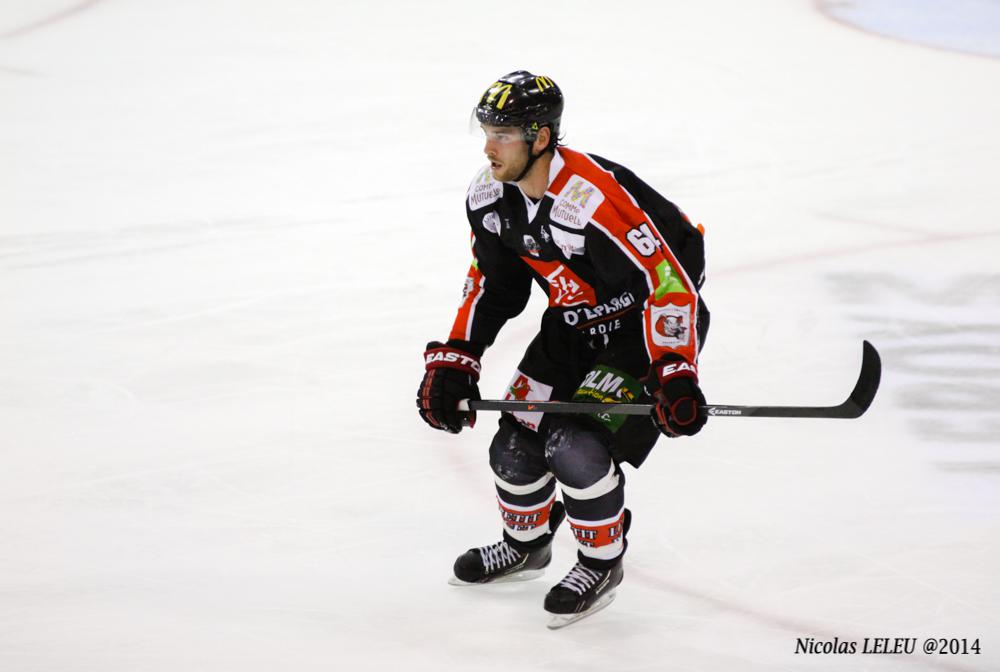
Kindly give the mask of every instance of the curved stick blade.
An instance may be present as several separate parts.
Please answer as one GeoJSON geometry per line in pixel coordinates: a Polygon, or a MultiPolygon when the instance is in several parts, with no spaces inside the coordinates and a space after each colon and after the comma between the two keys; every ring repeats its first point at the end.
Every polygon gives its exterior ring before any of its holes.
{"type": "Polygon", "coordinates": [[[861,370],[856,384],[848,399],[843,405],[845,412],[844,418],[858,418],[869,408],[875,397],[881,380],[881,357],[875,348],[867,339],[863,343],[863,354],[861,370]]]}

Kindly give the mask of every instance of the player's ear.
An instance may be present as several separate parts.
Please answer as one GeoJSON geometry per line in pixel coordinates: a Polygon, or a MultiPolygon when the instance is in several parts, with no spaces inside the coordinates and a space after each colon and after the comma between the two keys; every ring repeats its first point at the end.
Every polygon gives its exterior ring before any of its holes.
{"type": "Polygon", "coordinates": [[[533,151],[536,153],[543,151],[548,145],[551,138],[552,129],[547,126],[543,126],[538,132],[533,145],[533,151]]]}

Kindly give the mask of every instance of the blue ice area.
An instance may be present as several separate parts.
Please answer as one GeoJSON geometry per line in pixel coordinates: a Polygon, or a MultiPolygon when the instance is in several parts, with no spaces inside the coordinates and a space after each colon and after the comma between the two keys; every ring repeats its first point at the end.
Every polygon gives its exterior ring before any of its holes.
{"type": "Polygon", "coordinates": [[[823,9],[831,16],[870,32],[930,46],[995,57],[1000,57],[1000,0],[882,0],[850,0],[843,2],[823,2],[823,9]]]}

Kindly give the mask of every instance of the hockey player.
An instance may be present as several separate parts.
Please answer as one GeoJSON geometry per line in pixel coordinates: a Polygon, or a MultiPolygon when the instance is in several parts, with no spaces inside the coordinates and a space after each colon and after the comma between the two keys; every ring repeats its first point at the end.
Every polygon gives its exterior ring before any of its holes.
{"type": "Polygon", "coordinates": [[[526,413],[502,414],[489,453],[504,530],[500,542],[467,551],[456,560],[452,584],[472,584],[534,578],[550,563],[553,535],[565,516],[578,543],[577,563],[545,597],[544,608],[554,616],[550,627],[562,626],[609,604],[621,579],[631,512],[625,508],[623,461],[639,467],[661,432],[670,437],[696,434],[707,421],[700,407],[706,402],[698,384],[697,358],[707,331],[709,314],[698,293],[703,280],[704,258],[701,232],[674,206],[624,167],[597,156],[574,151],[558,142],[564,97],[552,79],[518,70],[500,78],[482,95],[474,114],[485,136],[486,165],[475,176],[467,193],[466,212],[472,231],[473,261],[465,281],[463,300],[446,342],[430,342],[425,353],[425,373],[416,397],[421,416],[433,428],[455,433],[475,424],[476,412],[459,412],[458,400],[479,398],[480,359],[505,323],[525,309],[533,281],[548,293],[549,306],[508,387],[507,399],[617,402],[656,401],[651,419],[610,414],[587,416],[526,413]]]}

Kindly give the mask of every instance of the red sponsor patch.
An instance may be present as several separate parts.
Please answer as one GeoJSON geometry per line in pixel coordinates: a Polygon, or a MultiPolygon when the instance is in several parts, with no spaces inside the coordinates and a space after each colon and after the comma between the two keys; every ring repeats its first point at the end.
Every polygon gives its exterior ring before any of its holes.
{"type": "Polygon", "coordinates": [[[568,521],[577,540],[581,545],[596,548],[612,544],[621,538],[623,530],[624,510],[615,520],[607,524],[591,526],[572,520],[568,521]]]}
{"type": "Polygon", "coordinates": [[[555,261],[542,261],[528,257],[520,257],[527,263],[549,283],[549,306],[597,305],[596,293],[592,286],[563,264],[555,261]]]}
{"type": "Polygon", "coordinates": [[[552,499],[535,509],[524,510],[520,507],[516,509],[507,505],[498,497],[497,499],[502,518],[505,526],[514,531],[530,531],[544,525],[548,522],[553,501],[552,499]]]}
{"type": "MultiPolygon", "coordinates": [[[[509,384],[504,398],[508,400],[525,401],[546,401],[551,398],[553,387],[535,379],[517,369],[509,384]]],[[[544,414],[536,411],[513,411],[512,416],[522,425],[536,432],[544,414]]]]}
{"type": "Polygon", "coordinates": [[[508,392],[508,398],[511,399],[521,401],[525,400],[531,391],[530,380],[527,376],[520,374],[510,386],[508,392]]]}

